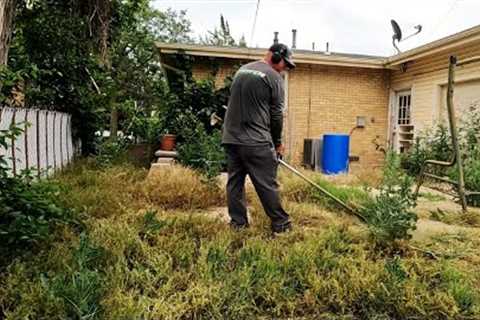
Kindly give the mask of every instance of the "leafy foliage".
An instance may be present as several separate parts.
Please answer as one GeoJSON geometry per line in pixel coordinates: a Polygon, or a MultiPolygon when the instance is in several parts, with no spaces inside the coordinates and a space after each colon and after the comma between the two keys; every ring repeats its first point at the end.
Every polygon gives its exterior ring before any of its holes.
{"type": "Polygon", "coordinates": [[[247,46],[244,35],[241,38],[238,42],[235,40],[231,34],[230,27],[228,22],[222,14],[220,17],[220,27],[208,32],[208,35],[203,38],[200,38],[200,42],[207,45],[222,46],[234,46],[245,47],[247,46]]]}
{"type": "Polygon", "coordinates": [[[122,138],[114,140],[97,137],[97,142],[96,155],[95,159],[97,164],[101,167],[107,167],[116,164],[120,163],[126,159],[126,155],[128,143],[127,139],[122,137],[122,138]]]}
{"type": "MultiPolygon", "coordinates": [[[[480,191],[480,103],[473,103],[460,120],[458,126],[459,142],[462,153],[466,189],[473,191],[480,191]]],[[[441,123],[436,126],[424,132],[418,136],[412,150],[402,156],[402,165],[407,171],[412,176],[418,175],[425,160],[432,159],[446,161],[450,161],[453,155],[450,132],[445,123],[441,123]]],[[[458,179],[457,167],[448,168],[431,166],[433,173],[453,179],[458,179]]],[[[480,198],[477,196],[471,196],[467,198],[470,205],[480,205],[480,198]]]]}
{"type": "Polygon", "coordinates": [[[73,0],[66,2],[58,0],[37,0],[30,3],[19,2],[8,62],[8,67],[0,70],[1,89],[0,102],[15,105],[58,110],[72,114],[73,136],[82,140],[83,155],[95,151],[95,132],[107,129],[109,113],[114,107],[119,111],[120,129],[128,135],[133,134],[141,140],[149,141],[158,137],[160,128],[153,122],[158,121],[166,86],[160,66],[156,58],[155,41],[173,41],[190,42],[190,23],[187,19],[185,11],[178,12],[171,10],[161,11],[149,8],[149,1],[87,1],[73,0]],[[139,123],[143,121],[151,125],[149,130],[144,130],[139,123]],[[100,43],[107,42],[106,50],[100,43]]]}
{"type": "Polygon", "coordinates": [[[221,146],[221,132],[217,130],[208,135],[201,124],[198,124],[194,133],[177,148],[179,162],[185,165],[198,170],[206,176],[210,180],[216,178],[221,171],[225,168],[226,164],[225,152],[221,146]]]}
{"type": "MultiPolygon", "coordinates": [[[[40,181],[36,181],[31,172],[26,171],[16,176],[11,175],[7,166],[5,156],[0,155],[0,241],[1,245],[0,250],[1,254],[7,254],[31,247],[36,244],[51,237],[52,230],[56,225],[65,223],[71,219],[69,212],[58,205],[56,201],[59,191],[56,185],[52,183],[40,181]]],[[[20,128],[13,127],[8,130],[4,130],[0,131],[0,148],[7,148],[8,144],[7,141],[15,137],[21,133],[20,128]]]]}
{"type": "Polygon", "coordinates": [[[182,79],[179,88],[171,84],[170,89],[170,93],[166,103],[166,107],[163,111],[163,126],[164,132],[172,133],[176,134],[179,142],[189,138],[195,128],[197,123],[201,124],[205,130],[209,133],[213,131],[215,127],[211,125],[210,120],[211,116],[214,112],[221,116],[224,112],[222,106],[227,103],[229,94],[228,84],[224,87],[216,90],[214,79],[210,78],[203,80],[195,80],[188,76],[186,79],[182,79]]]}
{"type": "Polygon", "coordinates": [[[165,12],[154,10],[149,10],[144,17],[144,23],[147,29],[157,41],[160,41],[174,43],[188,43],[193,42],[191,35],[191,24],[187,17],[187,11],[185,10],[175,11],[169,8],[165,12]]]}
{"type": "Polygon", "coordinates": [[[211,116],[214,112],[220,115],[225,112],[222,107],[228,99],[229,90],[227,86],[217,90],[214,82],[212,78],[198,81],[192,79],[185,81],[184,87],[180,92],[177,88],[173,88],[165,115],[163,126],[166,132],[174,132],[177,136],[178,145],[177,149],[178,153],[178,160],[185,165],[198,170],[206,176],[208,180],[214,179],[225,166],[226,163],[224,151],[221,145],[221,132],[210,122],[211,116]]]}
{"type": "Polygon", "coordinates": [[[391,152],[387,157],[386,165],[384,169],[384,177],[379,189],[379,194],[372,200],[366,203],[361,211],[362,216],[366,218],[368,226],[370,229],[375,240],[381,244],[387,243],[397,239],[408,239],[412,236],[408,233],[416,228],[417,215],[411,210],[416,206],[416,200],[414,192],[412,191],[413,179],[407,175],[403,173],[400,167],[400,158],[391,152]]]}
{"type": "Polygon", "coordinates": [[[407,173],[413,176],[418,175],[424,162],[429,159],[434,159],[442,161],[451,161],[452,151],[451,140],[448,128],[445,123],[439,123],[438,126],[420,133],[416,138],[413,148],[406,153],[402,155],[401,163],[403,168],[407,171],[407,173]]]}

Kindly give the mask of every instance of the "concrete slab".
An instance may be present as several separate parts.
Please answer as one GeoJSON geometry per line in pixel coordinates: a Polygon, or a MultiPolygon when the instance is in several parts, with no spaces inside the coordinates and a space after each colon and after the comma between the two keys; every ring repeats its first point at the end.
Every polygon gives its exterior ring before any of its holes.
{"type": "Polygon", "coordinates": [[[158,157],[176,158],[177,157],[177,153],[178,152],[174,151],[158,150],[155,152],[155,156],[158,157]]]}
{"type": "Polygon", "coordinates": [[[175,159],[173,158],[158,158],[156,162],[158,164],[171,164],[175,163],[175,159]]]}

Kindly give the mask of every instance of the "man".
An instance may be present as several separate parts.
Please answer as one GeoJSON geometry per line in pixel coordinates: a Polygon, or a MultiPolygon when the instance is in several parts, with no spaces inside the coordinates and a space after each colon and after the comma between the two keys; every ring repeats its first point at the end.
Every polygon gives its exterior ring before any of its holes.
{"type": "Polygon", "coordinates": [[[226,148],[228,168],[227,199],[231,226],[236,229],[248,227],[248,223],[245,195],[245,180],[247,173],[251,179],[265,211],[271,220],[272,231],[277,234],[291,229],[291,223],[288,215],[281,206],[276,177],[278,162],[278,157],[282,155],[284,150],[281,139],[282,134],[284,97],[284,83],[281,73],[295,67],[292,58],[292,53],[285,44],[274,44],[265,55],[264,59],[244,65],[236,73],[232,83],[228,108],[225,116],[222,143],[226,148]]]}

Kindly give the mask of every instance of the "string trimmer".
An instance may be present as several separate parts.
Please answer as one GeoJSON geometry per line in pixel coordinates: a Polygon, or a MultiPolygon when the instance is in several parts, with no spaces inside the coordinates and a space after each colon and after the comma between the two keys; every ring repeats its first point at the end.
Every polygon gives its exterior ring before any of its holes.
{"type": "MultiPolygon", "coordinates": [[[[350,206],[346,203],[332,194],[310,179],[304,175],[292,166],[279,157],[278,159],[279,163],[290,171],[304,180],[314,187],[324,195],[330,198],[335,201],[338,205],[344,209],[349,213],[359,218],[364,222],[367,220],[354,208],[350,206]]],[[[211,124],[212,126],[218,123],[224,122],[222,121],[224,120],[215,113],[211,114],[211,124]]],[[[227,109],[226,106],[223,106],[224,109],[227,109]]]]}

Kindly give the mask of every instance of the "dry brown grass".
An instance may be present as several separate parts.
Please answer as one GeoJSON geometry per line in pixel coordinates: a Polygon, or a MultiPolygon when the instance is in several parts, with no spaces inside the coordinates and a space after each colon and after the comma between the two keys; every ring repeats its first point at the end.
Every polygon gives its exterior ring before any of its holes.
{"type": "Polygon", "coordinates": [[[55,180],[59,183],[64,191],[64,195],[61,199],[65,206],[72,208],[83,214],[95,217],[105,217],[123,214],[128,206],[130,208],[134,207],[139,209],[144,207],[144,203],[139,199],[136,191],[147,175],[147,171],[127,164],[112,167],[100,170],[86,160],[75,164],[57,176],[55,180]]]}
{"type": "Polygon", "coordinates": [[[149,203],[167,209],[178,209],[185,210],[204,209],[212,206],[224,204],[225,202],[224,190],[216,185],[208,184],[204,182],[199,174],[191,169],[176,165],[171,167],[154,171],[150,173],[148,177],[142,185],[140,191],[149,203]]]}
{"type": "MultiPolygon", "coordinates": [[[[87,217],[83,236],[75,229],[60,230],[58,240],[39,253],[25,259],[17,259],[0,277],[0,319],[73,319],[80,318],[117,319],[471,319],[478,319],[480,312],[480,268],[478,235],[456,234],[435,239],[431,244],[423,242],[414,244],[449,257],[436,261],[406,247],[394,252],[384,252],[374,248],[365,231],[346,215],[327,210],[317,203],[285,201],[285,207],[295,223],[294,231],[273,239],[269,233],[269,221],[256,197],[250,192],[250,203],[253,222],[252,228],[238,232],[231,231],[224,221],[197,213],[203,210],[162,210],[162,208],[206,206],[213,199],[221,200],[222,191],[211,192],[193,171],[175,166],[171,171],[153,175],[147,179],[126,168],[111,168],[109,177],[104,170],[85,170],[63,179],[64,189],[62,197],[78,192],[74,206],[82,208],[82,201],[99,212],[116,212],[108,207],[116,199],[123,204],[122,214],[92,215],[87,217]],[[90,306],[99,307],[95,313],[79,313],[72,307],[86,302],[90,306]],[[167,195],[175,200],[164,198],[165,187],[173,189],[167,195]],[[87,237],[89,246],[80,247],[81,239],[87,237]],[[95,198],[89,198],[94,192],[102,192],[95,198]],[[100,296],[94,296],[95,290],[99,290],[100,296]],[[82,260],[84,267],[80,268],[78,262],[82,260]]],[[[291,183],[283,186],[292,192],[305,184],[293,176],[291,183]]]]}

